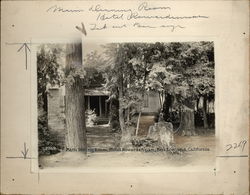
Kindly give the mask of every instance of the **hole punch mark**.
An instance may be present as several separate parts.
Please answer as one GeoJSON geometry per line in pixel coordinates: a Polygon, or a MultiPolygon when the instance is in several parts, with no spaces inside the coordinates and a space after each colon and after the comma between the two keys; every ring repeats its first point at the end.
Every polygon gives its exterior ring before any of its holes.
{"type": "Polygon", "coordinates": [[[214,174],[216,177],[216,168],[214,168],[214,174]]]}

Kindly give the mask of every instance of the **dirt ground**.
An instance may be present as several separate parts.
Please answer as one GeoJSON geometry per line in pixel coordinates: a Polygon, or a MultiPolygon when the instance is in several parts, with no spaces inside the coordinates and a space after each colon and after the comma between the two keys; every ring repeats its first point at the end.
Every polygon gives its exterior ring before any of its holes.
{"type": "Polygon", "coordinates": [[[120,151],[98,152],[90,152],[86,155],[81,152],[63,152],[53,155],[47,156],[43,156],[39,157],[39,164],[41,169],[62,168],[103,168],[126,167],[166,167],[164,168],[172,167],[176,167],[197,166],[201,167],[206,166],[213,166],[215,162],[215,135],[205,135],[203,136],[195,136],[187,137],[175,136],[175,146],[182,150],[186,150],[179,154],[172,154],[169,152],[165,152],[161,151],[155,152],[129,151],[120,151]]]}
{"type": "MultiPolygon", "coordinates": [[[[203,135],[195,136],[184,136],[174,135],[174,146],[181,151],[181,154],[172,154],[168,152],[159,151],[155,152],[131,151],[112,151],[114,150],[104,151],[88,152],[87,156],[82,152],[63,152],[53,155],[39,157],[39,164],[40,168],[46,170],[68,168],[102,168],[133,167],[159,167],[163,168],[176,167],[179,169],[185,167],[202,167],[213,166],[215,162],[215,150],[216,146],[215,141],[214,130],[213,130],[203,135]]],[[[119,148],[120,134],[111,131],[108,125],[102,125],[98,126],[87,128],[87,136],[88,148],[106,148],[107,150],[111,148],[119,148]]],[[[145,137],[148,131],[148,127],[154,123],[154,116],[143,116],[140,122],[140,126],[138,134],[139,137],[145,137]]]]}

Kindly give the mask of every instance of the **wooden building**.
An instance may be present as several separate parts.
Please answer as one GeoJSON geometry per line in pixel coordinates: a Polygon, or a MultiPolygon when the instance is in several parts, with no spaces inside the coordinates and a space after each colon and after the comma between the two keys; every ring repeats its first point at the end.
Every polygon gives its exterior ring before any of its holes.
{"type": "Polygon", "coordinates": [[[85,92],[85,108],[88,109],[95,110],[96,115],[99,117],[108,117],[109,109],[109,102],[107,102],[107,101],[109,97],[109,92],[107,91],[102,88],[95,88],[93,89],[86,89],[85,92]]]}

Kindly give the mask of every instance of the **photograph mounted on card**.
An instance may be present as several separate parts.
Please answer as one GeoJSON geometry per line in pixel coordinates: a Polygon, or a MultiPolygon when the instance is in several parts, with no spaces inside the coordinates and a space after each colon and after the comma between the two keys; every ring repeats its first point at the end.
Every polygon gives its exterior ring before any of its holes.
{"type": "Polygon", "coordinates": [[[102,40],[87,38],[83,38],[82,43],[54,44],[41,44],[37,51],[37,75],[38,89],[37,93],[38,115],[38,145],[39,167],[40,171],[61,171],[65,169],[87,171],[120,171],[125,168],[129,171],[188,171],[211,170],[216,164],[215,113],[215,74],[214,41],[210,38],[205,37],[202,39],[157,39],[119,39],[115,38],[102,40]],[[54,67],[47,68],[46,63],[54,67]]]}

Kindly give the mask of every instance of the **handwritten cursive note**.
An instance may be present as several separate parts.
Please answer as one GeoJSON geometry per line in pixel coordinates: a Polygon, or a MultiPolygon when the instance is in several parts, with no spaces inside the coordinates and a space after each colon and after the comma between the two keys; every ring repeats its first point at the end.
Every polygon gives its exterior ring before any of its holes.
{"type": "Polygon", "coordinates": [[[146,2],[142,2],[133,7],[123,8],[118,6],[114,7],[110,7],[100,3],[92,4],[88,9],[76,8],[68,8],[57,5],[53,5],[46,10],[46,12],[56,14],[56,13],[73,14],[81,12],[85,12],[93,16],[94,20],[88,24],[89,30],[94,31],[98,31],[112,29],[123,29],[127,28],[148,29],[169,29],[170,32],[174,32],[178,30],[182,30],[188,27],[183,25],[186,21],[199,22],[203,20],[208,20],[209,16],[201,14],[179,15],[174,12],[173,8],[167,5],[155,6],[151,3],[146,2]]]}
{"type": "Polygon", "coordinates": [[[54,12],[71,13],[82,12],[85,10],[81,9],[72,9],[64,8],[60,6],[56,5],[54,5],[50,7],[45,11],[50,12],[56,13],[54,12]]]}

